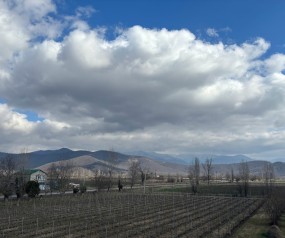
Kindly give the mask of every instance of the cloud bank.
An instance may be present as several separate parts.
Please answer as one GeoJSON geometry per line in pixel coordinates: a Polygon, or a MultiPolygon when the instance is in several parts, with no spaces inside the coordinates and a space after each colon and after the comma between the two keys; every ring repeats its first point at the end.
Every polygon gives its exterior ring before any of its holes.
{"type": "Polygon", "coordinates": [[[0,32],[1,36],[0,41],[0,94],[5,103],[0,104],[0,127],[1,131],[0,150],[15,152],[24,147],[32,149],[65,147],[94,150],[113,147],[118,150],[148,150],[172,153],[196,153],[245,154],[256,157],[278,157],[284,154],[285,142],[285,108],[284,104],[285,88],[285,54],[279,54],[263,57],[271,44],[262,38],[240,44],[211,43],[199,39],[188,29],[169,30],[165,29],[148,29],[138,25],[118,31],[115,39],[109,39],[101,28],[91,28],[86,20],[80,19],[82,11],[91,15],[93,10],[88,8],[78,9],[74,16],[56,16],[56,5],[51,1],[15,0],[13,1],[0,1],[0,32]],[[30,121],[20,110],[29,110],[38,114],[44,120],[30,121]]]}

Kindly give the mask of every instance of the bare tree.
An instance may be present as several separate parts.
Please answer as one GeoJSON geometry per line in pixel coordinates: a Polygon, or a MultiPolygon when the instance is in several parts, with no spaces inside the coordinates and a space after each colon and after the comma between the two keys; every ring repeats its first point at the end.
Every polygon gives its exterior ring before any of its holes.
{"type": "Polygon", "coordinates": [[[270,162],[266,162],[265,166],[264,164],[263,173],[264,181],[266,190],[266,194],[271,194],[273,186],[275,174],[274,176],[274,170],[273,166],[270,162]]]}
{"type": "Polygon", "coordinates": [[[246,161],[242,161],[239,166],[239,174],[241,181],[241,193],[246,197],[247,197],[249,190],[249,183],[250,173],[248,163],[246,161]]]}
{"type": "Polygon", "coordinates": [[[140,170],[141,166],[139,161],[135,159],[131,159],[130,161],[129,159],[129,166],[128,171],[130,178],[131,186],[131,190],[134,185],[137,179],[140,172],[140,170]]]}
{"type": "Polygon", "coordinates": [[[265,203],[265,210],[269,216],[271,224],[274,225],[278,225],[278,221],[285,209],[285,194],[284,189],[282,189],[272,188],[272,190],[267,199],[265,203]]]}
{"type": "Polygon", "coordinates": [[[231,168],[230,172],[227,172],[225,176],[227,181],[230,181],[228,182],[233,183],[235,178],[234,171],[232,167],[231,168]]]}
{"type": "Polygon", "coordinates": [[[139,170],[141,181],[141,185],[143,185],[144,190],[144,194],[146,189],[146,184],[147,174],[149,173],[149,169],[146,167],[141,163],[139,165],[139,170]]]}
{"type": "Polygon", "coordinates": [[[16,166],[17,173],[15,175],[15,189],[17,197],[17,198],[21,198],[25,193],[25,186],[29,179],[27,175],[27,170],[26,170],[28,166],[30,155],[25,148],[24,148],[18,156],[16,166]]]}
{"type": "Polygon", "coordinates": [[[58,182],[59,173],[57,169],[57,167],[55,163],[52,163],[48,169],[47,171],[48,173],[49,185],[51,193],[55,190],[58,190],[58,184],[57,180],[58,182]]]}
{"type": "Polygon", "coordinates": [[[68,188],[68,185],[70,181],[73,171],[74,167],[71,162],[65,161],[60,161],[58,164],[52,163],[48,170],[49,180],[50,178],[50,186],[51,192],[53,189],[57,189],[61,192],[65,192],[68,188]]]}
{"type": "Polygon", "coordinates": [[[24,148],[24,150],[23,148],[18,156],[17,165],[17,169],[20,170],[24,170],[28,167],[30,158],[30,154],[26,148],[24,148]]]}
{"type": "Polygon", "coordinates": [[[108,188],[109,184],[109,180],[106,179],[106,178],[98,168],[95,172],[95,175],[93,180],[94,182],[94,184],[98,191],[100,191],[100,190],[108,188]]]}
{"type": "Polygon", "coordinates": [[[232,167],[231,168],[231,183],[233,183],[235,178],[234,171],[232,167]]]}
{"type": "Polygon", "coordinates": [[[70,162],[61,161],[59,164],[58,168],[59,174],[58,180],[59,184],[59,189],[60,191],[64,192],[68,189],[68,185],[70,181],[73,171],[74,167],[72,163],[70,162]]]}
{"type": "Polygon", "coordinates": [[[202,164],[202,166],[204,170],[205,176],[206,176],[208,185],[209,185],[210,181],[213,168],[212,163],[212,158],[208,159],[206,159],[205,163],[202,164]]]}
{"type": "Polygon", "coordinates": [[[226,180],[230,182],[231,182],[231,176],[229,172],[226,172],[225,177],[226,180]]]}
{"type": "Polygon", "coordinates": [[[150,170],[146,167],[144,167],[140,162],[139,173],[140,171],[141,182],[143,186],[145,183],[146,177],[147,179],[147,174],[148,174],[150,170]]]}
{"type": "Polygon", "coordinates": [[[15,158],[11,155],[6,155],[6,156],[0,159],[0,191],[4,196],[5,201],[7,199],[13,194],[14,186],[14,176],[16,168],[16,162],[15,158]]]}
{"type": "Polygon", "coordinates": [[[108,188],[107,186],[108,192],[112,187],[113,174],[115,169],[115,165],[118,159],[117,156],[117,154],[112,148],[109,153],[108,164],[108,188]]]}
{"type": "Polygon", "coordinates": [[[190,165],[188,169],[188,175],[191,185],[192,191],[193,193],[197,193],[198,192],[198,188],[200,176],[200,163],[199,158],[196,157],[194,161],[194,164],[190,165]]]}

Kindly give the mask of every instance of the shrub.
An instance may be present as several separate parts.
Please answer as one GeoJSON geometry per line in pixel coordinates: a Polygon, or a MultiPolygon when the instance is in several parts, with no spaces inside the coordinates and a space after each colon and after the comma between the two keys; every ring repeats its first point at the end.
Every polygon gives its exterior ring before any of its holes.
{"type": "Polygon", "coordinates": [[[79,188],[78,187],[74,187],[73,190],[74,195],[75,194],[79,192],[79,188]]]}
{"type": "Polygon", "coordinates": [[[175,183],[176,180],[174,180],[176,179],[172,177],[168,177],[167,180],[168,183],[175,183]]]}
{"type": "Polygon", "coordinates": [[[36,181],[28,181],[25,187],[25,192],[29,195],[27,196],[32,198],[34,197],[40,193],[39,183],[36,181]]]}
{"type": "Polygon", "coordinates": [[[268,231],[267,233],[267,237],[270,238],[283,238],[283,236],[278,226],[274,225],[272,225],[268,231]]]}
{"type": "Polygon", "coordinates": [[[2,191],[3,196],[4,194],[4,199],[7,200],[13,193],[12,187],[14,186],[7,184],[9,185],[5,184],[4,185],[2,191]]]}
{"type": "Polygon", "coordinates": [[[85,193],[87,189],[87,187],[86,186],[81,184],[80,187],[80,193],[85,193]]]}

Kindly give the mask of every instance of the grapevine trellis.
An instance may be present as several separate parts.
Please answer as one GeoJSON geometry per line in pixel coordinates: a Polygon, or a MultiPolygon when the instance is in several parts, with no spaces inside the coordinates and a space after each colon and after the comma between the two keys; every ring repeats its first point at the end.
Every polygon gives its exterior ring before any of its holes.
{"type": "Polygon", "coordinates": [[[120,193],[111,192],[109,193],[89,193],[82,195],[66,195],[46,196],[40,199],[23,200],[19,202],[14,200],[0,203],[0,237],[115,237],[121,238],[126,237],[228,237],[231,233],[239,224],[250,216],[255,210],[259,208],[263,200],[256,198],[247,198],[212,196],[198,196],[187,194],[154,194],[120,193]]]}

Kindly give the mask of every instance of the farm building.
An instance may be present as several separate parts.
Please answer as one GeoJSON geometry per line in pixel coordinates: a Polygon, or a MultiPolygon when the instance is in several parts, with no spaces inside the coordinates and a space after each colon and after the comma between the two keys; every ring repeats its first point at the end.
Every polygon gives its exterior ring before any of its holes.
{"type": "Polygon", "coordinates": [[[26,179],[29,181],[36,181],[38,182],[40,186],[40,190],[45,190],[46,188],[47,174],[43,171],[39,169],[29,169],[31,170],[26,170],[25,173],[26,179]]]}

